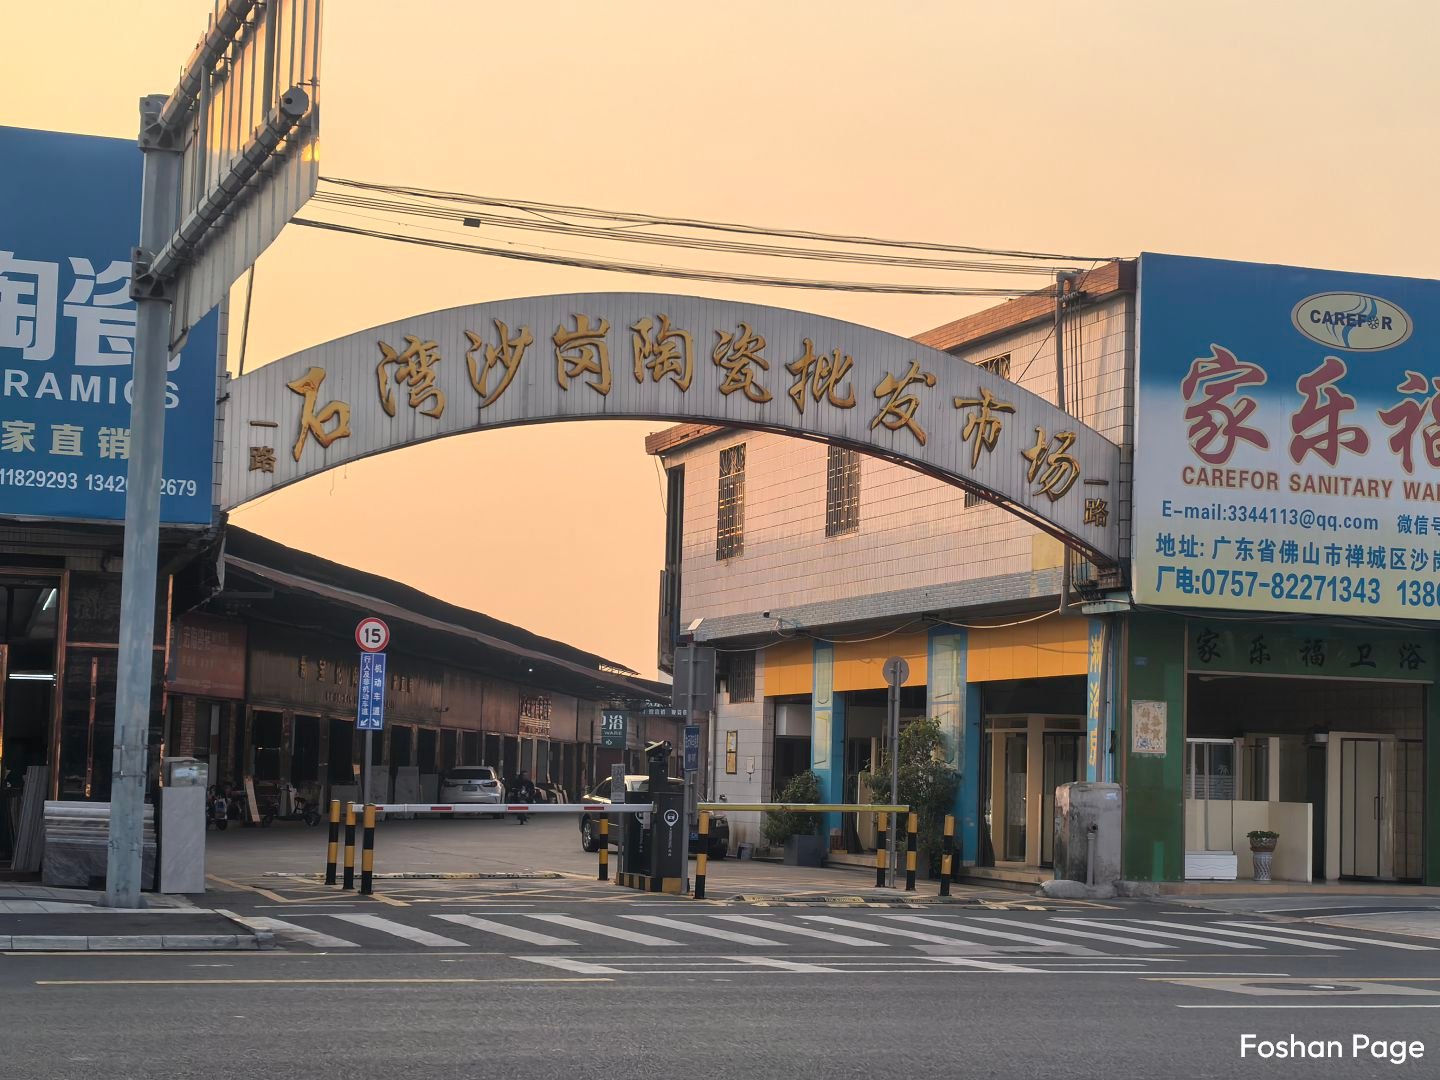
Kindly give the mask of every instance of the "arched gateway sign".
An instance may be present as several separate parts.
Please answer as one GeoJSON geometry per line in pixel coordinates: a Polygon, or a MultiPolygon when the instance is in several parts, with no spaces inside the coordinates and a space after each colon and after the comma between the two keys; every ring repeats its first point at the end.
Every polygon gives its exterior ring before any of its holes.
{"type": "Polygon", "coordinates": [[[550,421],[596,419],[691,421],[772,431],[839,444],[908,465],[999,503],[1104,563],[1118,558],[1119,450],[1114,444],[1042,399],[991,373],[908,339],[832,319],[764,306],[661,294],[596,293],[534,297],[452,308],[398,321],[318,345],[232,381],[225,415],[226,447],[222,503],[227,509],[328,468],[429,439],[476,430],[550,421]]]}

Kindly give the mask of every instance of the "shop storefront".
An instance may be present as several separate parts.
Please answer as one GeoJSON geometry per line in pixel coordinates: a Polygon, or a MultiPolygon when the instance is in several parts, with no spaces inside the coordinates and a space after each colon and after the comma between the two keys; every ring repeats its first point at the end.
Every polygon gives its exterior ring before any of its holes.
{"type": "Polygon", "coordinates": [[[1246,879],[1253,873],[1249,833],[1278,833],[1271,874],[1277,879],[1440,883],[1440,705],[1435,690],[1440,602],[1440,516],[1434,515],[1434,373],[1440,283],[1146,255],[1140,267],[1140,404],[1135,476],[1134,612],[1126,620],[1120,736],[1125,803],[1125,875],[1155,881],[1246,879]]]}

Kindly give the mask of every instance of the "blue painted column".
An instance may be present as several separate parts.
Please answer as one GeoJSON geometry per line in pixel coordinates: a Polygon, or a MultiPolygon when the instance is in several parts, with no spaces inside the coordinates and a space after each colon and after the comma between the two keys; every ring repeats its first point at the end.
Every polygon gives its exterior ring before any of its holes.
{"type": "Polygon", "coordinates": [[[1105,621],[1092,616],[1088,621],[1086,716],[1085,764],[1084,777],[1089,783],[1104,779],[1104,760],[1106,747],[1102,745],[1104,697],[1103,677],[1105,669],[1105,621]]]}
{"type": "MultiPolygon", "coordinates": [[[[938,721],[944,744],[946,762],[961,774],[966,743],[965,712],[968,633],[961,628],[933,627],[928,633],[927,694],[927,715],[938,721]]],[[[959,821],[961,814],[960,792],[958,786],[951,811],[959,821]]]]}
{"type": "MultiPolygon", "coordinates": [[[[812,704],[811,770],[819,777],[821,802],[839,802],[843,800],[844,770],[844,719],[843,700],[834,692],[834,647],[831,643],[816,641],[814,645],[812,704]]],[[[827,847],[830,830],[839,826],[839,815],[827,814],[822,817],[821,834],[827,847]]]]}
{"type": "Polygon", "coordinates": [[[958,831],[961,863],[978,864],[980,860],[980,825],[982,781],[981,766],[983,704],[982,699],[982,683],[966,683],[964,723],[965,738],[959,797],[958,831]]]}

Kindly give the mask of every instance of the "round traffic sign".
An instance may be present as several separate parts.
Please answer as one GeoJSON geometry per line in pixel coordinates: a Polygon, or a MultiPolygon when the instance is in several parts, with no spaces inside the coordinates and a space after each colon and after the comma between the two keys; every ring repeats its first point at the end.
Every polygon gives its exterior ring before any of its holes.
{"type": "Polygon", "coordinates": [[[356,629],[355,639],[360,649],[366,652],[380,652],[385,650],[390,640],[390,630],[387,624],[381,619],[377,617],[366,617],[360,621],[356,629]]]}
{"type": "Polygon", "coordinates": [[[905,658],[898,656],[893,656],[886,660],[881,672],[888,685],[895,686],[902,685],[909,678],[910,670],[909,665],[905,658]]]}

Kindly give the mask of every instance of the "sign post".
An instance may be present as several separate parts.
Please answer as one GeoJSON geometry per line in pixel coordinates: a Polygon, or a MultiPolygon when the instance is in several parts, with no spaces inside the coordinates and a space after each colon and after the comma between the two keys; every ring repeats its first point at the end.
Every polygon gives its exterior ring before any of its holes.
{"type": "Polygon", "coordinates": [[[373,760],[373,737],[375,732],[384,730],[384,702],[386,678],[386,649],[390,640],[390,633],[387,623],[376,617],[366,617],[357,625],[356,640],[360,648],[359,689],[357,708],[356,729],[365,732],[364,757],[361,790],[362,805],[367,805],[372,801],[371,776],[373,760]]]}
{"type": "MultiPolygon", "coordinates": [[[[882,672],[888,686],[887,705],[889,726],[890,802],[898,805],[901,801],[898,790],[899,776],[899,719],[901,687],[910,674],[908,662],[902,657],[892,655],[884,664],[882,672]]],[[[900,818],[897,814],[888,835],[887,872],[888,887],[895,887],[896,862],[899,846],[900,818]]]]}
{"type": "Polygon", "coordinates": [[[220,301],[239,274],[273,241],[284,224],[314,191],[318,177],[318,116],[313,107],[318,88],[320,0],[231,0],[221,3],[171,94],[142,97],[139,142],[144,158],[139,233],[130,286],[136,311],[115,712],[105,903],[115,908],[140,905],[142,826],[154,660],[154,636],[168,359],[172,343],[220,301]]]}

